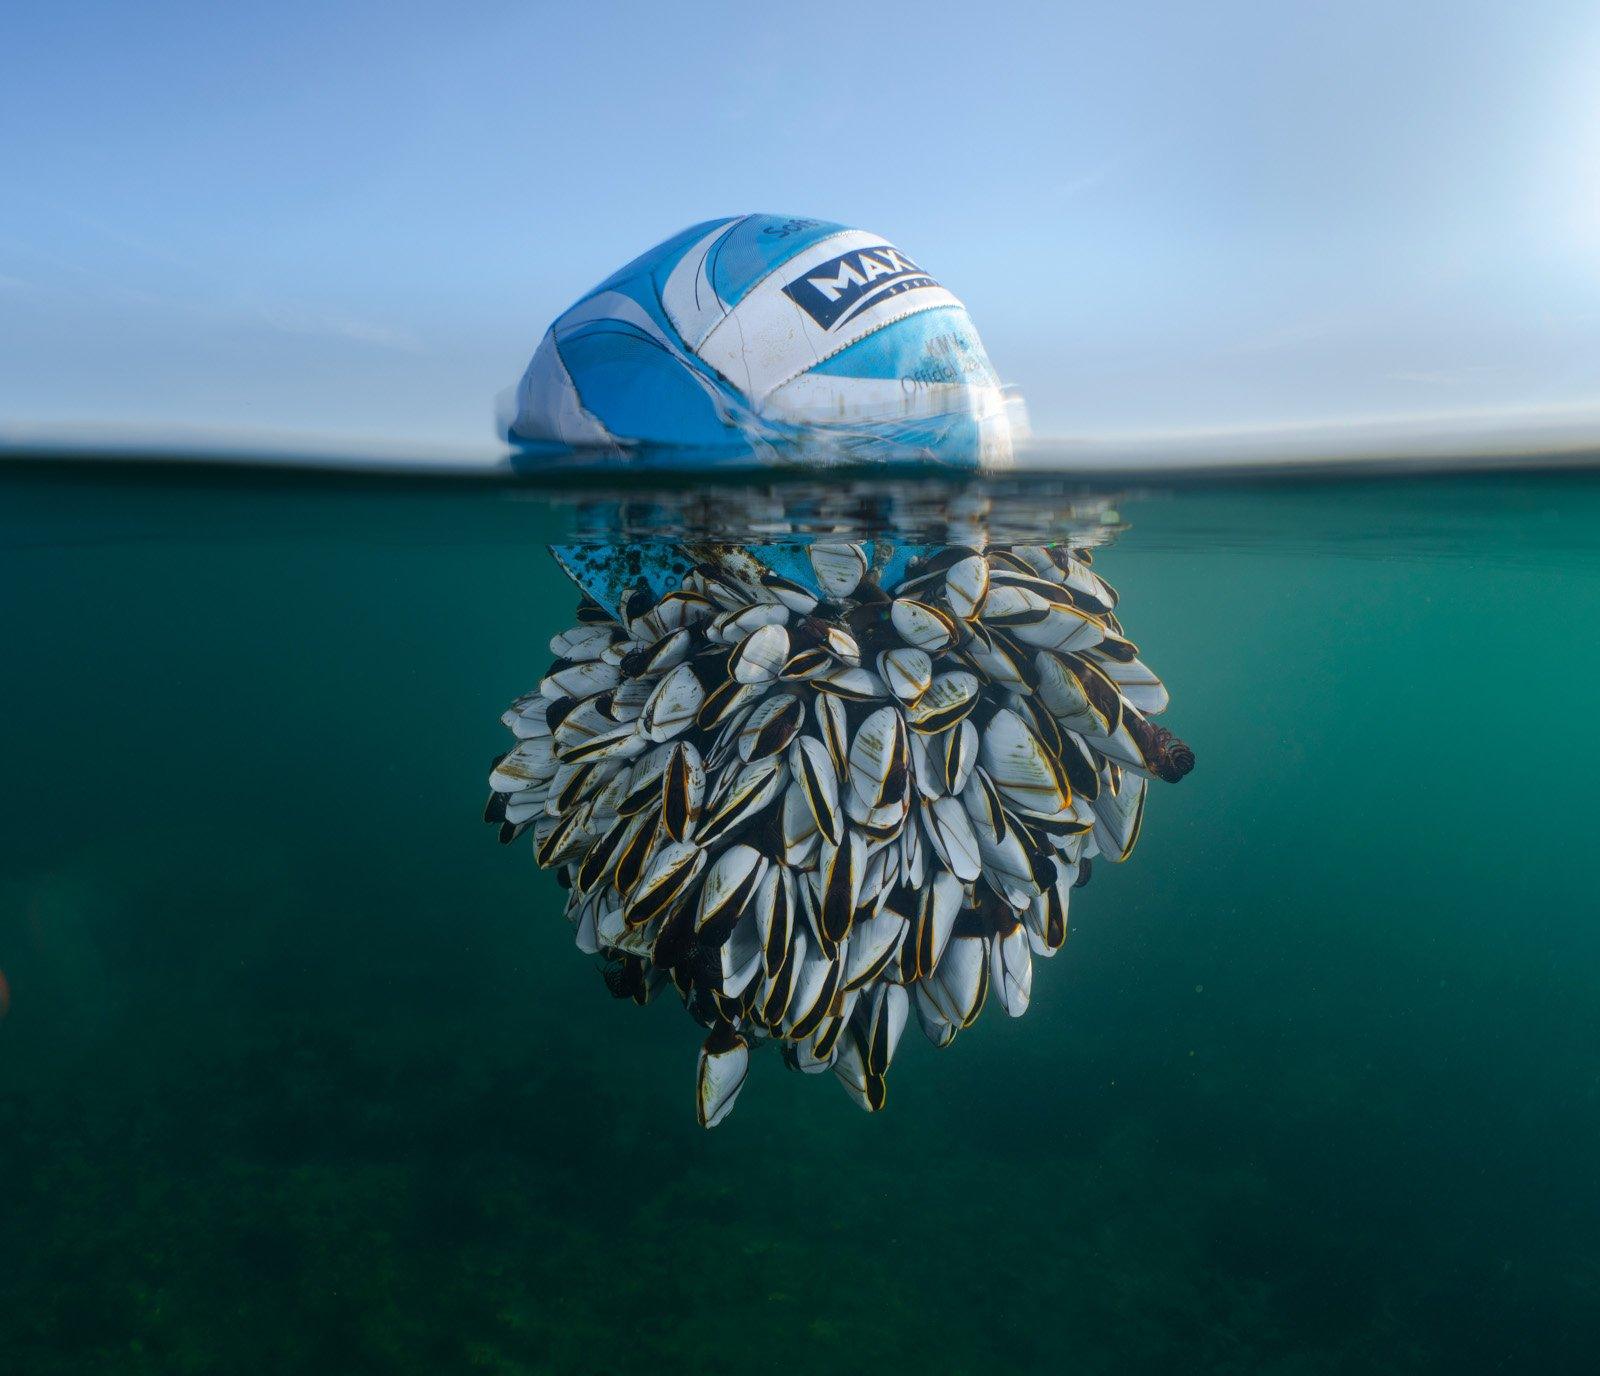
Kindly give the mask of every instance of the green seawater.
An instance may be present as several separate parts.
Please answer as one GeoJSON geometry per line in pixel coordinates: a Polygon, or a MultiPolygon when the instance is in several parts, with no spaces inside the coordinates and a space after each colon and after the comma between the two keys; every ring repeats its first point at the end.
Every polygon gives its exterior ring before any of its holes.
{"type": "Polygon", "coordinates": [[[493,484],[17,468],[0,473],[0,959],[11,997],[0,1031],[0,1369],[22,1376],[98,1373],[764,1372],[1540,1372],[1589,1370],[1600,1341],[1600,726],[1600,483],[1590,476],[1464,477],[1120,493],[1123,533],[1097,556],[1130,634],[1173,692],[1167,722],[1195,747],[1199,767],[1178,785],[1153,787],[1138,851],[1075,895],[1066,949],[1036,968],[1031,1009],[1014,1022],[994,1008],[943,1052],[909,1029],[879,1115],[759,1051],[734,1115],[707,1133],[691,1111],[698,1032],[669,998],[642,1009],[610,999],[525,842],[502,848],[478,818],[505,704],[536,683],[576,598],[545,550],[571,519],[545,489],[493,484]]]}

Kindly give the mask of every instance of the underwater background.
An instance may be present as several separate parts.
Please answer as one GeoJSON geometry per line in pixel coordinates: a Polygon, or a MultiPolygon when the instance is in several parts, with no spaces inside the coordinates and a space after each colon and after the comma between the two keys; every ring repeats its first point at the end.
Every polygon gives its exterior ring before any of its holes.
{"type": "Polygon", "coordinates": [[[1075,895],[1066,949],[1037,968],[1027,1016],[988,1015],[944,1052],[908,1035],[881,1114],[759,1052],[735,1116],[709,1134],[695,1124],[690,1087],[699,1035],[667,998],[644,1009],[612,1001],[560,915],[564,896],[522,843],[502,849],[478,818],[506,704],[538,681],[577,595],[544,548],[570,530],[554,487],[301,475],[19,467],[0,472],[0,699],[9,806],[0,846],[0,1290],[0,1361],[17,1373],[742,1371],[782,1363],[841,1369],[1301,1372],[1586,1371],[1600,1335],[1600,907],[1595,898],[1600,483],[1590,474],[1176,487],[1115,496],[1124,531],[1095,558],[1200,763],[1180,786],[1152,788],[1140,848],[1075,895]]]}

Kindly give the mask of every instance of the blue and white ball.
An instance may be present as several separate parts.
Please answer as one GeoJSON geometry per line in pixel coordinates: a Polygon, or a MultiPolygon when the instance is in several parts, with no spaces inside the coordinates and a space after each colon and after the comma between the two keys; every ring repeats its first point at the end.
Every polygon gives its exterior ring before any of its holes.
{"type": "Polygon", "coordinates": [[[981,340],[961,301],[903,252],[876,234],[812,218],[748,215],[699,223],[636,258],[562,314],[545,333],[517,389],[508,435],[514,443],[590,447],[661,445],[736,452],[798,440],[832,440],[851,455],[878,443],[920,457],[989,466],[1010,458],[1010,428],[1005,400],[981,340]]]}

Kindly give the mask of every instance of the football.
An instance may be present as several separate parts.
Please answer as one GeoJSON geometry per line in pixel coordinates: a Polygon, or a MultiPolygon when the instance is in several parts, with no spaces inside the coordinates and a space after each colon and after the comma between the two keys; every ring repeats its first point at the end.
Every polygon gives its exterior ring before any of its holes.
{"type": "Polygon", "coordinates": [[[576,447],[648,445],[744,450],[796,440],[830,440],[852,455],[878,444],[911,455],[991,466],[1010,457],[1010,431],[1006,403],[983,344],[962,302],[908,254],[871,232],[817,219],[747,214],[695,225],[636,258],[562,313],[544,334],[517,388],[507,436],[515,443],[576,447]]]}

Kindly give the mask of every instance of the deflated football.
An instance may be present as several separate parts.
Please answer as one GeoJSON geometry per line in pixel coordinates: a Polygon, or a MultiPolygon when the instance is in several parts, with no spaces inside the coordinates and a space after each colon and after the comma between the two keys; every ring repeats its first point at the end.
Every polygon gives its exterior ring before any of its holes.
{"type": "Polygon", "coordinates": [[[748,214],[695,225],[636,258],[563,313],[546,332],[518,386],[509,438],[573,446],[651,444],[719,449],[823,435],[849,443],[862,440],[987,464],[1009,457],[1009,430],[1002,392],[977,331],[960,300],[912,258],[877,234],[821,220],[748,214]]]}

